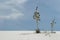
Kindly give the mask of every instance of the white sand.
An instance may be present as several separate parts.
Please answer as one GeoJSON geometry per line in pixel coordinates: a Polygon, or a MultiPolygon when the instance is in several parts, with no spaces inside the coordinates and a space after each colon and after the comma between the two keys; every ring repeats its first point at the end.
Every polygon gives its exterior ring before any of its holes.
{"type": "Polygon", "coordinates": [[[0,40],[60,40],[60,32],[58,31],[55,33],[48,33],[50,32],[46,33],[41,33],[37,34],[33,31],[0,31],[0,40]]]}

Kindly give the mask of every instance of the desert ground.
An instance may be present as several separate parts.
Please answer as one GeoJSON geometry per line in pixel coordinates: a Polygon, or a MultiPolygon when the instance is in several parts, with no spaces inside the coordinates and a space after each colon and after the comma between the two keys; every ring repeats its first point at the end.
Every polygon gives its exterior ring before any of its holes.
{"type": "Polygon", "coordinates": [[[60,40],[60,31],[56,31],[56,33],[52,33],[48,31],[46,32],[42,31],[41,33],[35,33],[35,31],[0,31],[0,40],[60,40]]]}

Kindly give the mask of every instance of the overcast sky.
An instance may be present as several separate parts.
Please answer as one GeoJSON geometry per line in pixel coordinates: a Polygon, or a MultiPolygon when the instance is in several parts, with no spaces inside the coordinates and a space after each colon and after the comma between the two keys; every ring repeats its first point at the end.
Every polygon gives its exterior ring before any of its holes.
{"type": "Polygon", "coordinates": [[[55,18],[56,24],[54,26],[54,30],[60,30],[60,0],[0,0],[0,30],[35,30],[36,28],[36,23],[34,19],[33,18],[34,13],[36,6],[37,5],[38,5],[38,9],[40,14],[40,19],[41,19],[39,23],[40,23],[39,26],[40,29],[43,30],[50,30],[51,28],[50,24],[53,19],[55,18]]]}

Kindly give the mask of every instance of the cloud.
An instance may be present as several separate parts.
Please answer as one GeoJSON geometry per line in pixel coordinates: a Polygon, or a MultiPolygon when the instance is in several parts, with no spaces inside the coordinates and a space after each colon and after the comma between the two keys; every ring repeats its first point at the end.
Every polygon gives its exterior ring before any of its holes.
{"type": "Polygon", "coordinates": [[[5,1],[0,3],[0,19],[15,19],[22,18],[24,15],[24,13],[22,13],[21,7],[24,7],[24,4],[28,1],[26,0],[7,0],[5,1]],[[17,9],[19,6],[19,10],[17,9]]]}
{"type": "Polygon", "coordinates": [[[9,15],[4,16],[6,15],[2,16],[0,16],[0,19],[16,19],[21,18],[25,15],[23,13],[19,12],[17,11],[19,10],[13,9],[11,14],[9,15]]]}

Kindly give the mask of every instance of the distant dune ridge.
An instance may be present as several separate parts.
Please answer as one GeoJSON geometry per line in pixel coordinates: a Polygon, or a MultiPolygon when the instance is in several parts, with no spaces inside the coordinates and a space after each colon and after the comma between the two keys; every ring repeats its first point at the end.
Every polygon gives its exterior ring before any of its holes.
{"type": "Polygon", "coordinates": [[[60,31],[56,31],[56,33],[51,33],[47,31],[47,32],[42,31],[42,32],[37,34],[37,33],[34,32],[36,31],[0,31],[0,40],[60,40],[60,31]]]}

